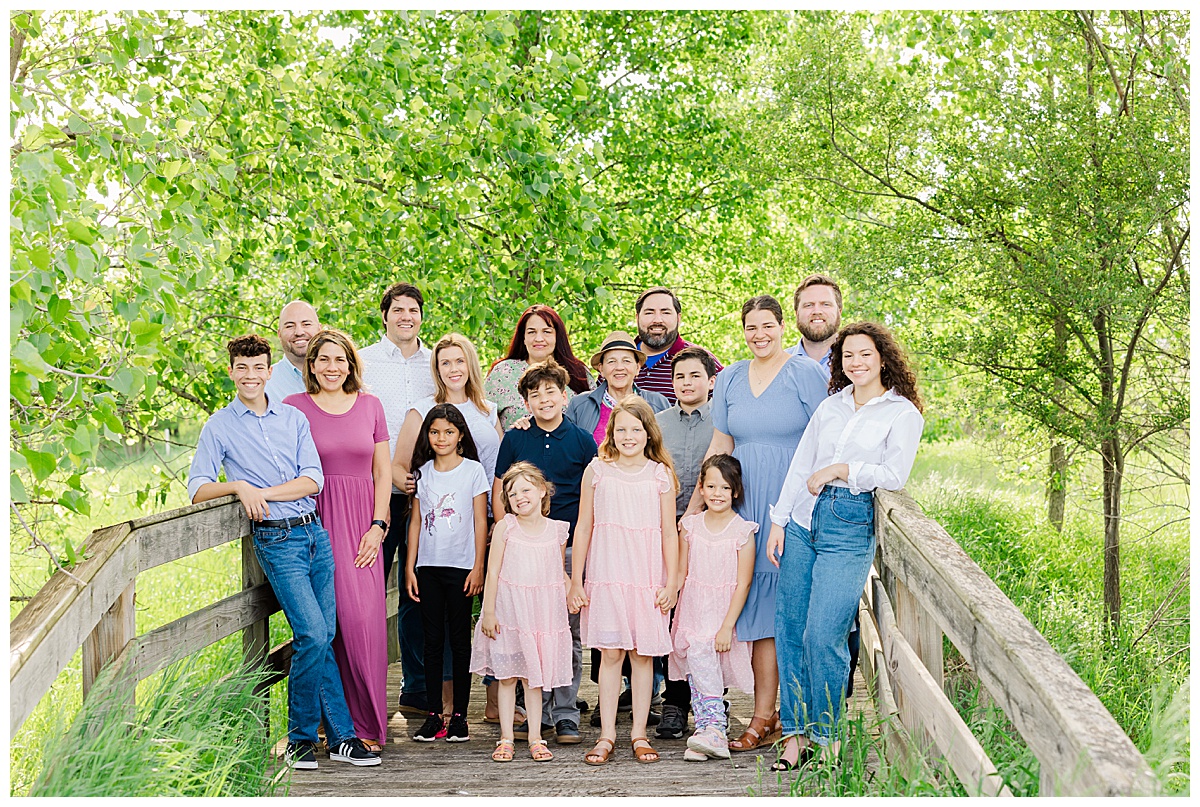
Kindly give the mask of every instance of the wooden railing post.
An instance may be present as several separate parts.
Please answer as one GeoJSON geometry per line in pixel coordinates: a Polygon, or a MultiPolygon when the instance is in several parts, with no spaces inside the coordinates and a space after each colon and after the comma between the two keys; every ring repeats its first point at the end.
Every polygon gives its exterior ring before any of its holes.
{"type": "Polygon", "coordinates": [[[84,699],[88,695],[105,665],[115,659],[136,636],[134,603],[135,585],[134,581],[126,587],[100,619],[96,626],[85,640],[82,649],[82,684],[84,699]]]}
{"type": "MultiPolygon", "coordinates": [[[[242,632],[244,663],[250,667],[261,668],[266,664],[269,645],[269,616],[245,626],[242,632]]],[[[266,576],[258,562],[253,545],[253,537],[248,535],[241,538],[242,571],[242,590],[251,589],[266,582],[266,576]]]]}
{"type": "Polygon", "coordinates": [[[400,661],[399,626],[398,606],[399,598],[398,584],[402,573],[400,563],[393,563],[388,578],[385,582],[385,594],[387,619],[388,663],[394,663],[400,661]]]}

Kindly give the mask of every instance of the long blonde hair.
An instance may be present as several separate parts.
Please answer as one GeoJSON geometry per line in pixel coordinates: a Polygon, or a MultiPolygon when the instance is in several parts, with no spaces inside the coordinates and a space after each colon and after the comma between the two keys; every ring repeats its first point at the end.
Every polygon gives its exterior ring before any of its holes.
{"type": "Polygon", "coordinates": [[[451,347],[458,347],[463,351],[468,367],[468,378],[464,390],[467,397],[481,413],[486,415],[489,411],[484,392],[483,378],[477,352],[471,341],[461,334],[454,332],[444,335],[431,350],[431,372],[435,386],[434,403],[449,403],[449,390],[442,379],[438,369],[439,355],[442,350],[451,347]]]}
{"type": "Polygon", "coordinates": [[[603,461],[614,462],[620,454],[614,443],[614,431],[617,414],[623,412],[634,416],[642,423],[647,435],[647,440],[644,453],[648,459],[662,464],[666,467],[674,490],[678,492],[679,484],[670,453],[666,450],[661,431],[653,410],[643,399],[635,394],[628,394],[613,408],[606,426],[605,437],[598,449],[598,454],[603,461]]]}

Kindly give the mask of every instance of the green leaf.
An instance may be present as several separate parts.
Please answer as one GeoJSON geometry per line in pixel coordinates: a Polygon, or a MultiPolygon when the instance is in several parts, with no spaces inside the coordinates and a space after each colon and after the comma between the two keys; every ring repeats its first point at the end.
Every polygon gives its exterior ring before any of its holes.
{"type": "Polygon", "coordinates": [[[575,99],[586,99],[588,96],[590,91],[587,83],[582,79],[576,79],[572,85],[572,94],[575,99]]]}
{"type": "Polygon", "coordinates": [[[24,448],[20,453],[26,460],[31,471],[38,482],[43,481],[51,475],[57,466],[57,461],[55,455],[29,448],[24,448]]]}
{"type": "Polygon", "coordinates": [[[23,483],[19,476],[14,473],[10,475],[10,501],[14,503],[27,503],[29,498],[23,483]]]}
{"type": "Polygon", "coordinates": [[[466,111],[465,117],[471,127],[477,127],[482,119],[482,114],[478,109],[472,108],[466,111]]]}
{"type": "Polygon", "coordinates": [[[181,119],[176,121],[175,127],[180,136],[187,136],[187,135],[195,125],[194,121],[185,119],[181,119]]]}
{"type": "Polygon", "coordinates": [[[162,164],[161,169],[161,175],[168,181],[173,180],[180,170],[182,166],[182,161],[178,160],[171,160],[162,164]]]}
{"type": "Polygon", "coordinates": [[[218,173],[228,181],[232,182],[236,179],[237,173],[237,165],[231,162],[221,165],[218,169],[218,173]]]}
{"type": "Polygon", "coordinates": [[[49,366],[35,347],[28,340],[21,340],[13,349],[11,355],[12,369],[27,373],[40,380],[46,377],[49,372],[49,366]]]}
{"type": "Polygon", "coordinates": [[[73,240],[85,245],[92,245],[95,241],[95,233],[84,223],[77,220],[67,222],[66,227],[67,233],[73,240]]]}

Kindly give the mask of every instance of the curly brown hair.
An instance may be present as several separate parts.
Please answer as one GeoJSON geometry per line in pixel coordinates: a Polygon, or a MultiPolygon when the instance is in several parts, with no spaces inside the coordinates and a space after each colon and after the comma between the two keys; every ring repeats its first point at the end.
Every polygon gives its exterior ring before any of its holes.
{"type": "Polygon", "coordinates": [[[881,364],[880,379],[885,389],[893,389],[896,393],[909,400],[919,411],[923,411],[923,404],[917,388],[916,378],[905,353],[889,329],[879,323],[864,321],[847,325],[841,329],[831,347],[829,393],[834,394],[852,384],[842,368],[842,350],[846,338],[853,335],[866,335],[871,339],[880,355],[881,364]]]}

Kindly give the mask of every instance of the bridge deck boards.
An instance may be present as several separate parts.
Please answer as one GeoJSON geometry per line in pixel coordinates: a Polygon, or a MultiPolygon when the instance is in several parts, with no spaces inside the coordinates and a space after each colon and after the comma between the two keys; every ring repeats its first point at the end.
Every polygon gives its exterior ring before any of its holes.
{"type": "MultiPolygon", "coordinates": [[[[389,738],[380,767],[362,768],[331,762],[322,754],[318,758],[319,768],[314,771],[294,771],[291,777],[291,796],[541,796],[788,795],[790,775],[771,773],[767,768],[776,755],[770,748],[735,755],[728,761],[687,762],[683,759],[685,740],[657,740],[650,728],[650,739],[663,758],[660,763],[648,765],[636,763],[628,746],[629,715],[618,715],[618,745],[610,763],[596,768],[583,764],[583,755],[599,737],[599,729],[589,726],[590,711],[582,716],[582,744],[562,747],[549,740],[556,759],[543,764],[530,761],[525,744],[519,741],[513,763],[494,764],[489,756],[499,735],[499,725],[483,723],[484,692],[479,677],[475,675],[468,719],[472,737],[468,743],[417,743],[409,737],[420,721],[394,711],[389,724],[389,738]]],[[[731,692],[731,736],[739,734],[752,714],[752,698],[739,692],[731,692]]],[[[866,725],[873,725],[874,710],[859,671],[848,714],[864,713],[866,725]]],[[[597,696],[596,686],[588,677],[587,653],[580,695],[594,709],[597,696]]],[[[388,677],[389,703],[394,706],[400,687],[400,665],[391,664],[388,677]]]]}

